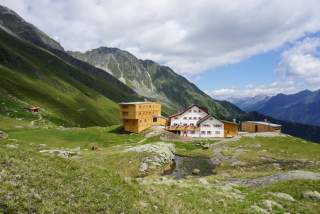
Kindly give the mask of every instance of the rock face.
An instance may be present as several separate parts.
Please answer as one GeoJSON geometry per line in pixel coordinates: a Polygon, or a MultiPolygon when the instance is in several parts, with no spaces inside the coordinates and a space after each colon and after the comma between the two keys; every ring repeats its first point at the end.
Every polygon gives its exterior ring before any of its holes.
{"type": "Polygon", "coordinates": [[[143,60],[139,59],[130,53],[126,51],[115,48],[101,47],[84,53],[78,52],[69,52],[69,54],[76,58],[86,62],[109,73],[141,95],[150,98],[157,99],[175,111],[193,103],[197,103],[208,107],[211,113],[216,114],[216,116],[233,117],[244,113],[237,107],[226,101],[222,101],[214,100],[185,78],[177,74],[169,67],[160,65],[154,61],[148,60],[143,60]]]}
{"type": "Polygon", "coordinates": [[[139,146],[133,147],[126,150],[129,152],[146,152],[151,154],[151,156],[145,157],[142,161],[140,165],[139,170],[140,172],[145,173],[151,170],[154,170],[160,167],[170,164],[172,164],[175,156],[175,145],[173,144],[169,144],[161,142],[154,144],[147,144],[139,146]]]}
{"type": "Polygon", "coordinates": [[[305,191],[307,192],[303,192],[303,194],[302,194],[304,198],[309,199],[316,200],[320,201],[320,193],[316,191],[305,191]]]}

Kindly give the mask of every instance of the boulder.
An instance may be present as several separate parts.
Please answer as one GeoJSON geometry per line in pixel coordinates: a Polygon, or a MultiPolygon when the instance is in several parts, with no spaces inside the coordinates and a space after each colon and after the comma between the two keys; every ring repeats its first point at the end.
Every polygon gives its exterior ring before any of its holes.
{"type": "Polygon", "coordinates": [[[195,168],[192,170],[192,174],[195,175],[199,175],[200,173],[200,169],[195,168]]]}
{"type": "Polygon", "coordinates": [[[74,149],[57,149],[45,150],[41,150],[40,153],[43,153],[52,154],[59,157],[65,158],[69,158],[80,155],[80,147],[78,147],[74,149]]]}
{"type": "Polygon", "coordinates": [[[280,204],[272,200],[265,200],[262,202],[263,205],[268,211],[272,212],[273,208],[275,207],[279,209],[283,209],[283,206],[280,204]]]}
{"type": "Polygon", "coordinates": [[[6,139],[8,136],[6,133],[0,130],[0,141],[2,139],[6,139]]]}
{"type": "Polygon", "coordinates": [[[279,192],[275,193],[272,193],[270,194],[280,199],[284,199],[285,200],[294,202],[295,200],[291,195],[284,193],[279,192]]]}
{"type": "Polygon", "coordinates": [[[172,164],[175,156],[175,145],[173,144],[158,142],[159,143],[151,144],[147,144],[129,148],[125,151],[130,152],[144,152],[149,153],[151,154],[147,157],[143,158],[140,164],[139,171],[143,173],[146,173],[147,171],[154,170],[160,167],[165,165],[172,164]]]}
{"type": "Polygon", "coordinates": [[[203,185],[207,185],[210,183],[204,178],[199,178],[199,183],[203,185]]]}
{"type": "Polygon", "coordinates": [[[302,194],[304,198],[309,199],[316,200],[320,201],[320,193],[316,191],[305,191],[307,192],[303,192],[302,194]]]}
{"type": "Polygon", "coordinates": [[[6,147],[8,148],[17,149],[19,145],[17,144],[7,144],[6,147]]]}

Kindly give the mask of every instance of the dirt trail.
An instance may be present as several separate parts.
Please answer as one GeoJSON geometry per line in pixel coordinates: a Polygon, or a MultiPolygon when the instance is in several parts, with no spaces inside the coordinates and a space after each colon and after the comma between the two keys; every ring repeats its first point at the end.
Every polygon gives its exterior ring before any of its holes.
{"type": "Polygon", "coordinates": [[[296,170],[294,171],[290,171],[281,173],[274,175],[261,177],[253,179],[237,179],[231,180],[231,183],[237,184],[239,185],[256,187],[259,186],[265,186],[270,185],[274,183],[285,181],[296,180],[320,180],[320,173],[311,172],[309,171],[296,170]]]}

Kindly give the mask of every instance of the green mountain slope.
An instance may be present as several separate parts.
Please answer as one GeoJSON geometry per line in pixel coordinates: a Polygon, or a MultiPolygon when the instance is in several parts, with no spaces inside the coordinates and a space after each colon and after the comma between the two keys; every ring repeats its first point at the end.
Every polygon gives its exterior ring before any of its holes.
{"type": "Polygon", "coordinates": [[[70,126],[86,126],[119,124],[119,119],[117,102],[128,101],[142,100],[143,98],[139,96],[131,89],[106,72],[74,58],[67,54],[59,44],[34,26],[26,22],[14,12],[7,8],[0,5],[0,100],[2,104],[0,108],[0,114],[8,116],[25,118],[29,116],[21,108],[33,105],[37,105],[41,107],[44,114],[44,119],[60,124],[70,126]]]}
{"type": "MultiPolygon", "coordinates": [[[[50,120],[60,124],[72,126],[77,125],[83,126],[100,125],[108,125],[118,123],[117,110],[117,104],[111,100],[92,89],[85,86],[77,78],[89,79],[94,77],[82,73],[54,55],[32,45],[13,37],[1,30],[0,31],[0,95],[2,106],[5,106],[9,100],[21,100],[30,105],[38,105],[47,111],[46,117],[50,120]]],[[[4,107],[0,113],[4,114],[8,113],[4,107]]]]}
{"type": "Polygon", "coordinates": [[[194,103],[208,107],[209,111],[216,116],[222,118],[231,118],[242,114],[243,112],[238,108],[232,104],[227,102],[216,101],[210,97],[185,78],[175,73],[173,70],[166,66],[162,66],[150,60],[140,60],[128,52],[115,48],[102,47],[84,53],[78,52],[69,52],[72,56],[89,63],[108,72],[133,89],[139,94],[146,97],[160,100],[164,103],[171,109],[175,111],[194,103]]]}

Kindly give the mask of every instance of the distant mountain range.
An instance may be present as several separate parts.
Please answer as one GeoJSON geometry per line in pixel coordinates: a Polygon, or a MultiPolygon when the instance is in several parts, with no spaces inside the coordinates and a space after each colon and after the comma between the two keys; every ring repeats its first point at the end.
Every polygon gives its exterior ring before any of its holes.
{"type": "Polygon", "coordinates": [[[232,102],[243,110],[248,112],[252,111],[256,111],[262,114],[270,116],[277,119],[282,120],[293,122],[320,126],[320,90],[315,91],[305,90],[295,94],[286,95],[284,94],[279,94],[275,96],[270,97],[264,96],[259,96],[251,98],[245,98],[238,100],[230,100],[232,102]]]}

